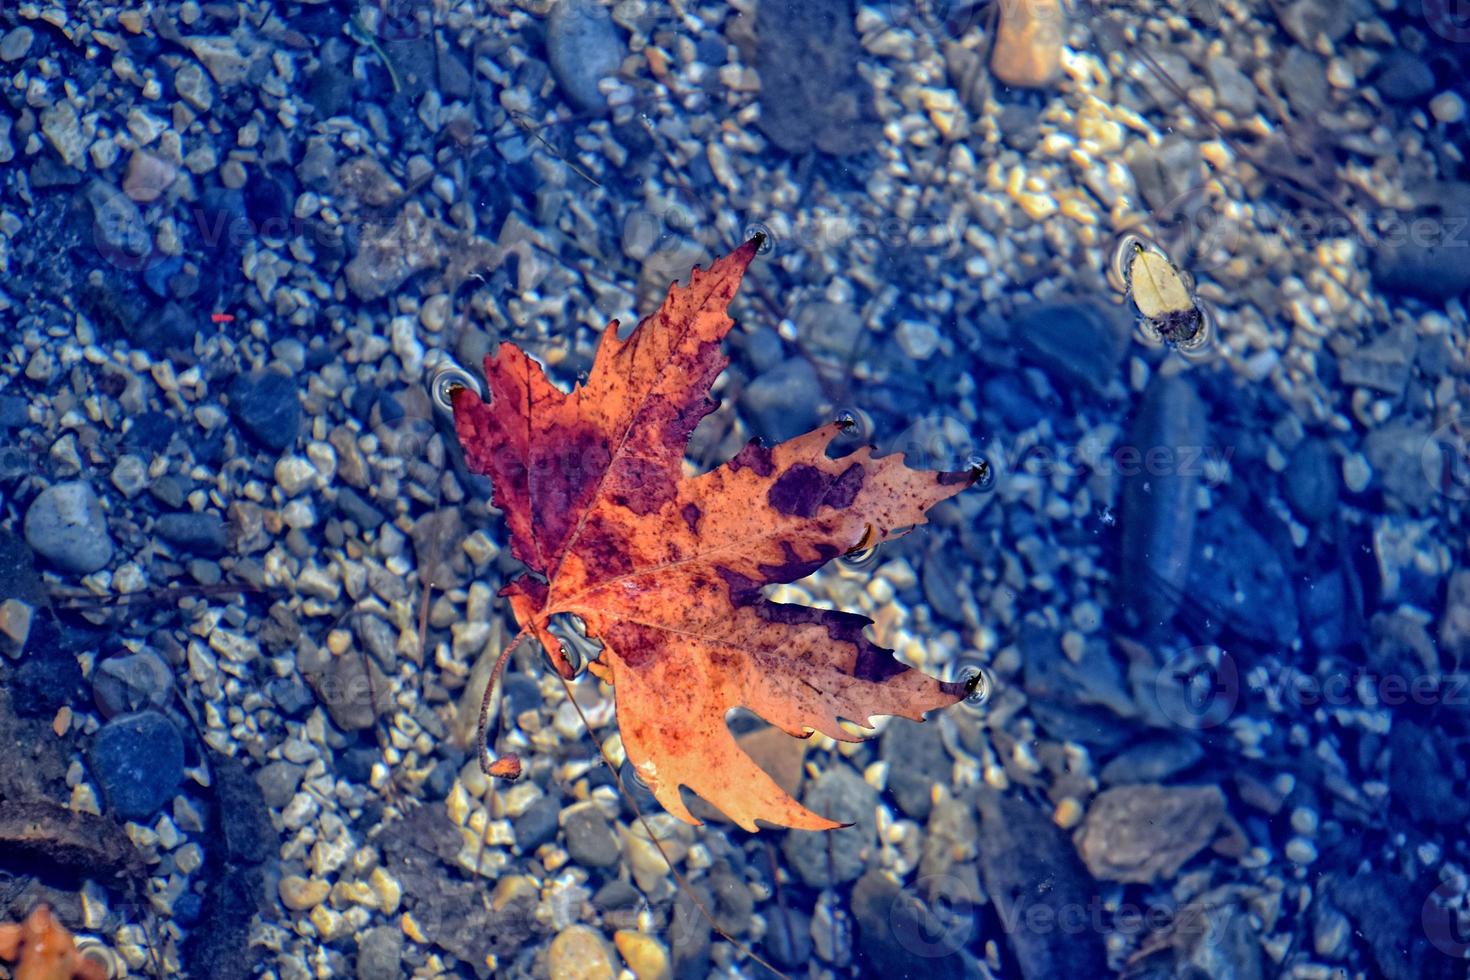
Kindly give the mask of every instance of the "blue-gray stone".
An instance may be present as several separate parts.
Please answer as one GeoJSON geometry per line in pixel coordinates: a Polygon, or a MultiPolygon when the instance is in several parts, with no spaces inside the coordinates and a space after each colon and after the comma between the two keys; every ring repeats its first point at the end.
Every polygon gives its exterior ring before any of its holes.
{"type": "Polygon", "coordinates": [[[24,527],[26,541],[34,551],[65,571],[88,574],[106,566],[112,558],[114,549],[99,500],[89,484],[82,480],[56,484],[42,491],[27,509],[24,527]]]}
{"type": "Polygon", "coordinates": [[[1067,386],[1082,386],[1101,395],[1116,378],[1129,341],[1128,325],[1112,312],[1091,303],[1048,303],[1033,305],[1020,310],[1012,317],[1013,337],[1023,359],[1042,368],[1054,381],[1067,386]]]}
{"type": "Polygon", "coordinates": [[[147,819],[172,797],[183,777],[184,749],[180,734],[172,722],[158,711],[146,710],[113,718],[97,732],[87,753],[87,762],[93,778],[101,790],[108,815],[124,820],[142,821],[147,819]]]}
{"type": "Polygon", "coordinates": [[[617,74],[625,53],[625,48],[606,8],[590,0],[559,0],[548,18],[546,39],[548,60],[559,85],[569,100],[582,110],[602,112],[608,108],[605,96],[599,91],[598,83],[604,78],[617,74]]]}
{"type": "Polygon", "coordinates": [[[228,542],[227,531],[223,520],[218,514],[211,512],[188,512],[162,515],[155,523],[154,531],[161,538],[182,550],[206,557],[218,557],[226,551],[228,542]]]}
{"type": "Polygon", "coordinates": [[[104,717],[111,717],[146,708],[161,708],[167,705],[172,696],[173,676],[171,669],[158,655],[146,651],[140,653],[108,658],[97,665],[92,676],[93,697],[104,717]]]}
{"type": "Polygon", "coordinates": [[[1144,628],[1151,629],[1166,623],[1177,610],[1190,567],[1196,520],[1196,489],[1201,475],[1197,467],[1183,465],[1188,455],[1197,460],[1208,436],[1203,401],[1184,377],[1157,375],[1150,384],[1129,427],[1125,443],[1115,449],[1111,461],[1122,480],[1122,504],[1120,518],[1122,600],[1144,628]]]}
{"type": "Polygon", "coordinates": [[[275,372],[266,371],[238,377],[230,388],[230,410],[239,424],[255,439],[266,447],[280,453],[295,444],[302,415],[297,381],[286,375],[275,372]]]}
{"type": "Polygon", "coordinates": [[[781,442],[810,430],[818,424],[817,410],[822,401],[822,388],[814,368],[806,358],[792,357],[749,383],[739,396],[740,408],[754,434],[771,443],[781,442]]]}

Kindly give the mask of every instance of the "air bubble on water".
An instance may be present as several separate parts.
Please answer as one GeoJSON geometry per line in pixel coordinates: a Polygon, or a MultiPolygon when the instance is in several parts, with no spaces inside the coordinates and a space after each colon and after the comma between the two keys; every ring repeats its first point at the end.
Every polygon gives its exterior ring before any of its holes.
{"type": "Polygon", "coordinates": [[[968,708],[977,709],[984,707],[991,697],[994,685],[989,671],[981,665],[968,663],[961,666],[958,673],[958,680],[966,686],[968,692],[962,703],[968,708]]]}
{"type": "Polygon", "coordinates": [[[562,654],[578,674],[583,670],[587,663],[598,659],[604,647],[600,642],[587,636],[585,623],[576,614],[560,613],[551,617],[546,628],[560,643],[562,654]]]}
{"type": "Polygon", "coordinates": [[[474,376],[450,358],[444,357],[432,371],[428,378],[428,385],[432,401],[438,410],[445,413],[452,413],[453,409],[452,397],[455,391],[462,388],[470,390],[478,396],[483,397],[480,384],[474,376]]]}
{"type": "Polygon", "coordinates": [[[966,459],[965,469],[973,475],[972,487],[983,492],[993,491],[996,481],[995,471],[988,458],[981,454],[974,454],[966,459]]]}

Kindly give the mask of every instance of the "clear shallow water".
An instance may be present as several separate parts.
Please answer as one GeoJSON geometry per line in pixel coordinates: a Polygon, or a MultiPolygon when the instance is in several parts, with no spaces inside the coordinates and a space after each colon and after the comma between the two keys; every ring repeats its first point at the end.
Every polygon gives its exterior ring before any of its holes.
{"type": "Polygon", "coordinates": [[[1461,976],[1465,971],[1465,496],[1465,33],[1444,5],[1108,5],[562,4],[312,3],[14,6],[0,13],[1,114],[0,725],[0,921],[20,921],[41,901],[119,971],[188,976],[765,976],[754,954],[791,976],[1461,976]],[[769,239],[737,297],[720,405],[689,446],[697,468],[723,463],[752,435],[778,442],[845,413],[851,436],[935,469],[985,457],[992,481],[936,508],[929,526],[776,593],[870,615],[872,637],[943,678],[984,668],[991,696],[851,745],[773,737],[754,716],[730,720],[743,745],[815,810],[854,824],[831,834],[677,824],[622,765],[622,793],[598,749],[622,759],[610,693],[585,674],[572,685],[584,721],[534,646],[513,656],[491,731],[526,774],[488,788],[474,761],[475,718],[490,664],[516,629],[496,591],[519,570],[486,481],[467,470],[435,383],[511,340],[568,387],[587,370],[602,325],[651,313],[669,284],[760,231],[769,239]]]}

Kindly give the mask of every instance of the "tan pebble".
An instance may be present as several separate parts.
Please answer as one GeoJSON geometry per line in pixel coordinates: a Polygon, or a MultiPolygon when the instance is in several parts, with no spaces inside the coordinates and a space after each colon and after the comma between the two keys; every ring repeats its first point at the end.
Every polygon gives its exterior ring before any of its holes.
{"type": "Polygon", "coordinates": [[[377,898],[377,905],[383,912],[390,915],[396,913],[402,898],[402,889],[397,880],[380,866],[374,869],[369,878],[370,885],[377,898]]]}
{"type": "Polygon", "coordinates": [[[177,171],[173,164],[149,152],[140,149],[134,151],[129,161],[128,169],[122,185],[122,190],[131,200],[141,203],[149,203],[158,199],[174,181],[177,171]]]}
{"type": "Polygon", "coordinates": [[[288,908],[295,911],[304,911],[319,905],[330,893],[331,887],[328,882],[318,879],[307,879],[300,876],[290,875],[282,878],[278,889],[282,903],[288,908]]]}
{"type": "Polygon", "coordinates": [[[563,930],[553,941],[549,950],[548,967],[550,975],[558,980],[614,980],[618,972],[614,966],[610,952],[601,933],[587,926],[573,925],[563,930]]]}
{"type": "Polygon", "coordinates": [[[1050,87],[1061,76],[1061,50],[1066,25],[1060,0],[1016,0],[1001,5],[999,23],[990,61],[991,70],[1000,81],[1012,86],[1034,88],[1050,87]]]}
{"type": "Polygon", "coordinates": [[[353,905],[360,905],[372,908],[377,907],[377,899],[372,889],[365,881],[339,881],[331,889],[331,900],[333,904],[342,907],[353,905]]]}
{"type": "Polygon", "coordinates": [[[663,944],[655,938],[644,933],[631,930],[619,930],[613,938],[621,957],[638,980],[670,980],[671,970],[669,955],[663,944]]]}
{"type": "Polygon", "coordinates": [[[511,875],[500,879],[491,895],[491,906],[494,911],[499,912],[507,908],[519,898],[525,896],[533,903],[539,901],[540,892],[534,880],[526,875],[511,875]]]}
{"type": "Polygon", "coordinates": [[[427,945],[428,941],[420,926],[410,913],[405,912],[400,918],[400,926],[405,935],[411,940],[417,943],[427,945]]]}
{"type": "Polygon", "coordinates": [[[1446,91],[1434,97],[1429,104],[1431,115],[1440,123],[1450,124],[1458,122],[1464,119],[1466,115],[1466,108],[1464,100],[1459,94],[1453,91],[1446,91]]]}
{"type": "Polygon", "coordinates": [[[347,932],[348,924],[345,916],[325,905],[318,905],[309,912],[309,918],[316,929],[319,937],[324,941],[329,942],[339,938],[347,932]]]}
{"type": "Polygon", "coordinates": [[[1057,805],[1054,811],[1053,820],[1061,829],[1072,829],[1080,823],[1084,814],[1081,804],[1074,797],[1065,797],[1057,805]]]}

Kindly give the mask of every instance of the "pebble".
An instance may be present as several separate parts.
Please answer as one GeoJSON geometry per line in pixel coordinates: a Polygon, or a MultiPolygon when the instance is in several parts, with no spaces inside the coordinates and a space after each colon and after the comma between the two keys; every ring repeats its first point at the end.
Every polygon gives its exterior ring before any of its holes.
{"type": "Polygon", "coordinates": [[[555,797],[545,796],[535,801],[522,813],[513,819],[513,829],[518,848],[524,853],[532,853],[539,847],[556,839],[560,809],[560,804],[555,797]]]}
{"type": "Polygon", "coordinates": [[[255,772],[254,777],[266,805],[274,809],[282,809],[287,806],[295,795],[305,772],[305,766],[282,760],[278,760],[267,763],[255,772]]]}
{"type": "Polygon", "coordinates": [[[1334,466],[1333,454],[1326,443],[1317,439],[1306,439],[1293,453],[1284,472],[1284,488],[1286,498],[1298,518],[1309,524],[1316,524],[1328,518],[1336,511],[1341,488],[1338,467],[1334,466]]]}
{"type": "Polygon", "coordinates": [[[1380,63],[1374,85],[1387,100],[1400,103],[1416,102],[1434,90],[1435,80],[1433,71],[1423,59],[1400,48],[1394,48],[1387,52],[1380,63]]]}
{"type": "Polygon", "coordinates": [[[24,58],[28,52],[33,41],[34,33],[30,27],[22,25],[9,31],[0,40],[0,60],[11,62],[24,58]]]}
{"type": "Polygon", "coordinates": [[[1342,476],[1344,485],[1351,493],[1361,493],[1366,489],[1372,478],[1372,468],[1362,453],[1355,452],[1345,455],[1342,464],[1342,476]]]}
{"type": "Polygon", "coordinates": [[[357,980],[396,980],[405,974],[402,964],[404,937],[400,929],[389,926],[377,926],[365,931],[358,939],[357,980]]]}
{"type": "Polygon", "coordinates": [[[1177,460],[1185,450],[1208,445],[1206,407],[1187,377],[1158,374],[1150,381],[1120,449],[1112,457],[1128,468],[1122,475],[1122,504],[1120,518],[1123,599],[1145,625],[1165,624],[1177,610],[1191,566],[1196,522],[1196,494],[1200,474],[1179,465],[1165,465],[1160,472],[1148,473],[1145,454],[1165,450],[1177,460]],[[1136,454],[1131,461],[1123,461],[1123,450],[1136,454]]]}
{"type": "Polygon", "coordinates": [[[213,85],[199,64],[187,61],[175,74],[175,88],[180,98],[201,112],[208,112],[213,106],[213,85]]]}
{"type": "Polygon", "coordinates": [[[35,552],[65,571],[88,574],[105,567],[113,558],[114,548],[98,498],[88,482],[72,481],[56,484],[42,491],[27,509],[24,528],[26,542],[35,552]]]}
{"type": "Polygon", "coordinates": [[[120,457],[115,464],[110,478],[113,485],[128,499],[135,498],[148,484],[148,474],[146,464],[138,456],[127,454],[120,457]]]}
{"type": "Polygon", "coordinates": [[[581,866],[595,868],[610,867],[620,862],[621,853],[618,843],[608,822],[592,802],[583,802],[568,808],[562,816],[562,827],[564,832],[567,852],[575,862],[581,866]]]}
{"type": "Polygon", "coordinates": [[[1117,376],[1130,339],[1126,325],[1103,309],[1091,303],[1031,304],[1011,317],[1017,346],[1023,358],[1041,367],[1056,381],[1069,388],[1078,387],[1101,394],[1117,376]]]}
{"type": "Polygon", "coordinates": [[[97,178],[88,185],[85,196],[93,211],[93,232],[97,244],[110,254],[112,260],[130,264],[149,254],[153,246],[152,235],[136,203],[120,190],[97,178]]]}
{"type": "Polygon", "coordinates": [[[620,930],[614,934],[614,942],[619,953],[637,980],[671,980],[672,974],[670,958],[667,949],[659,940],[645,933],[631,930],[620,930]]]}
{"type": "Polygon", "coordinates": [[[1431,115],[1439,122],[1447,125],[1457,123],[1463,120],[1466,114],[1466,108],[1464,98],[1456,91],[1446,91],[1431,99],[1429,105],[1431,115]]]}
{"type": "Polygon", "coordinates": [[[68,166],[76,166],[83,162],[87,142],[75,109],[63,96],[40,113],[42,134],[68,166]]]}
{"type": "Polygon", "coordinates": [[[204,66],[217,83],[224,87],[245,81],[251,61],[240,50],[235,40],[229,36],[197,36],[185,39],[184,44],[204,66]]]}
{"type": "Polygon", "coordinates": [[[778,443],[810,430],[818,421],[818,400],[812,397],[813,393],[821,391],[820,381],[810,361],[802,357],[792,357],[753,380],[740,394],[739,401],[743,416],[748,422],[753,433],[771,444],[778,443]]]}
{"type": "Polygon", "coordinates": [[[280,458],[275,465],[274,474],[277,483],[288,497],[294,497],[310,487],[317,475],[316,469],[310,461],[303,457],[294,455],[287,455],[280,458]]]}
{"type": "Polygon", "coordinates": [[[296,379],[271,370],[238,377],[229,389],[231,414],[248,433],[267,448],[279,453],[294,445],[300,426],[302,412],[296,379]]]}
{"type": "Polygon", "coordinates": [[[561,931],[551,943],[548,958],[549,975],[557,980],[614,980],[618,973],[604,937],[601,933],[585,925],[571,925],[561,931]]]}
{"type": "Polygon", "coordinates": [[[93,779],[100,789],[109,815],[124,820],[146,820],[172,797],[183,777],[184,749],[181,736],[172,722],[158,711],[147,710],[117,716],[99,729],[87,751],[87,763],[93,779]]]}
{"type": "Polygon", "coordinates": [[[218,514],[211,511],[204,511],[161,515],[154,523],[154,533],[165,541],[185,551],[207,558],[220,557],[228,548],[228,532],[223,519],[218,514]]]}
{"type": "Polygon", "coordinates": [[[607,99],[599,89],[600,80],[617,74],[625,54],[625,48],[606,7],[589,0],[559,0],[548,17],[546,27],[546,45],[548,62],[559,85],[570,101],[584,111],[603,111],[607,109],[607,99]]]}
{"type": "Polygon", "coordinates": [[[1221,105],[1240,118],[1247,118],[1255,111],[1257,102],[1255,85],[1234,60],[1228,57],[1213,57],[1208,60],[1206,69],[1221,105]]]}
{"type": "Polygon", "coordinates": [[[1062,75],[1061,57],[1066,24],[1066,18],[1059,0],[1016,0],[1002,6],[990,61],[991,70],[999,80],[1008,85],[1027,88],[1044,88],[1052,86],[1062,75]]]}
{"type": "Polygon", "coordinates": [[[319,698],[323,702],[334,724],[345,731],[359,731],[373,727],[380,713],[390,700],[390,683],[375,662],[355,651],[350,650],[341,655],[332,657],[325,671],[310,678],[319,698]]]}
{"type": "Polygon", "coordinates": [[[839,763],[825,771],[807,786],[800,800],[805,807],[830,819],[852,824],[852,826],[824,833],[789,833],[783,843],[783,851],[791,865],[806,884],[815,889],[858,879],[866,865],[866,852],[873,844],[876,833],[877,791],[846,765],[839,763]]]}
{"type": "Polygon", "coordinates": [[[107,658],[95,666],[92,681],[93,696],[104,717],[111,718],[125,713],[149,708],[160,709],[166,706],[173,696],[173,673],[169,666],[156,654],[145,651],[139,653],[107,658]]]}
{"type": "Polygon", "coordinates": [[[34,612],[32,606],[22,600],[14,598],[6,598],[0,605],[0,650],[10,657],[17,658],[23,653],[30,633],[34,612]]]}
{"type": "Polygon", "coordinates": [[[130,157],[127,171],[122,186],[123,193],[130,199],[139,203],[150,203],[160,198],[173,182],[177,174],[177,166],[153,153],[138,148],[130,157]]]}
{"type": "Polygon", "coordinates": [[[1173,878],[1182,866],[1212,840],[1226,812],[1224,796],[1217,786],[1166,787],[1154,784],[1120,786],[1104,790],[1093,802],[1077,838],[1078,850],[1094,877],[1111,881],[1145,883],[1173,878]]]}
{"type": "Polygon", "coordinates": [[[1162,736],[1149,739],[1131,747],[1105,765],[1097,777],[1105,786],[1129,783],[1155,783],[1160,782],[1193,765],[1203,756],[1203,750],[1197,741],[1191,738],[1162,736]]]}
{"type": "Polygon", "coordinates": [[[895,331],[895,339],[907,357],[917,361],[927,360],[939,349],[940,335],[936,328],[926,321],[904,320],[899,323],[895,331]]]}
{"type": "Polygon", "coordinates": [[[308,879],[295,875],[287,875],[280,880],[278,890],[282,903],[289,909],[296,911],[306,911],[320,905],[327,897],[331,890],[330,882],[318,879],[308,879]]]}

